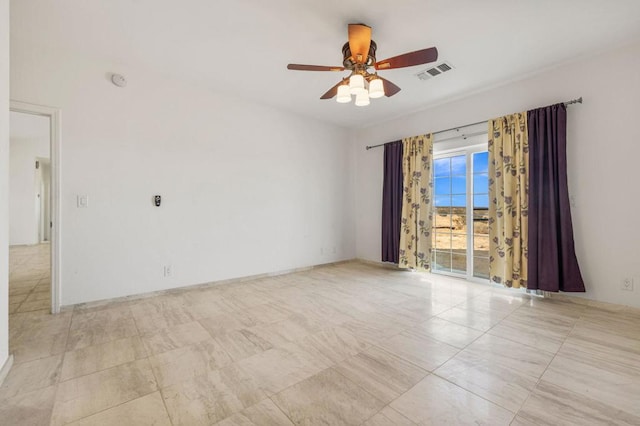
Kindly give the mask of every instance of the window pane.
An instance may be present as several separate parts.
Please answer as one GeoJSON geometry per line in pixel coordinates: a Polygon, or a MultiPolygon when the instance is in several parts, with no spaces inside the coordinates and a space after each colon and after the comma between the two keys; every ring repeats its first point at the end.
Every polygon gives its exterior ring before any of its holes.
{"type": "Polygon", "coordinates": [[[466,225],[467,223],[465,214],[466,210],[462,209],[452,209],[452,223],[451,227],[453,232],[460,233],[466,233],[466,225]]]}
{"type": "Polygon", "coordinates": [[[489,256],[489,237],[486,235],[474,235],[474,256],[478,256],[487,257],[489,256]]]}
{"type": "Polygon", "coordinates": [[[449,233],[440,233],[436,232],[435,235],[435,243],[434,248],[437,250],[451,250],[452,246],[451,239],[451,234],[449,233]]]}
{"type": "Polygon", "coordinates": [[[466,195],[455,195],[451,197],[451,206],[454,207],[466,207],[466,195]]]}
{"type": "Polygon", "coordinates": [[[451,196],[449,195],[436,195],[435,198],[435,206],[438,207],[447,207],[451,206],[451,196]]]}
{"type": "Polygon", "coordinates": [[[488,194],[475,194],[474,197],[474,208],[484,208],[488,209],[489,203],[489,198],[488,194]]]}
{"type": "Polygon", "coordinates": [[[474,221],[483,221],[488,222],[489,214],[488,208],[474,208],[474,221]]]}
{"type": "Polygon", "coordinates": [[[435,193],[436,195],[451,194],[451,178],[436,178],[435,180],[434,178],[435,193]]]}
{"type": "Polygon", "coordinates": [[[451,208],[447,205],[445,206],[436,206],[435,210],[435,214],[440,216],[449,215],[451,212],[451,208]]]}
{"type": "Polygon", "coordinates": [[[473,177],[473,190],[474,194],[488,194],[488,174],[475,174],[473,177]]]}
{"type": "Polygon", "coordinates": [[[452,272],[465,273],[467,269],[466,264],[466,255],[464,254],[454,254],[456,253],[452,254],[451,266],[452,272]]]}
{"type": "Polygon", "coordinates": [[[488,152],[483,152],[473,154],[473,173],[484,173],[488,172],[488,152]]]}
{"type": "Polygon", "coordinates": [[[451,271],[451,256],[450,252],[445,252],[435,251],[435,262],[433,266],[434,270],[447,271],[451,271]]]}
{"type": "Polygon", "coordinates": [[[450,212],[445,214],[437,214],[434,218],[434,222],[433,226],[436,230],[437,233],[439,230],[450,232],[452,225],[451,220],[451,216],[450,212]]]}
{"type": "Polygon", "coordinates": [[[474,219],[473,230],[474,234],[483,235],[488,235],[489,231],[488,224],[488,220],[482,218],[478,218],[478,216],[474,215],[474,219]]]}
{"type": "Polygon", "coordinates": [[[466,233],[452,233],[451,236],[451,244],[452,248],[454,251],[458,251],[462,253],[465,253],[467,248],[467,237],[466,233]]]}
{"type": "Polygon", "coordinates": [[[466,194],[466,176],[456,176],[451,178],[452,192],[450,193],[455,194],[466,194]]]}
{"type": "Polygon", "coordinates": [[[451,157],[451,175],[459,175],[466,176],[466,155],[461,155],[459,156],[451,157]]]}
{"type": "Polygon", "coordinates": [[[484,257],[474,257],[474,267],[473,274],[475,277],[487,279],[489,278],[489,259],[484,257]]]}
{"type": "Polygon", "coordinates": [[[438,159],[434,160],[434,176],[437,177],[449,176],[450,174],[450,158],[445,158],[441,159],[438,159]]]}

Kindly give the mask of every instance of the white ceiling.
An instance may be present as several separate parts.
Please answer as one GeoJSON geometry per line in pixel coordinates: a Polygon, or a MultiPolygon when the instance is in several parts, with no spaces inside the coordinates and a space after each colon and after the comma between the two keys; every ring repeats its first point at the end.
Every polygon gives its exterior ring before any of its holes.
{"type": "Polygon", "coordinates": [[[126,64],[152,68],[179,78],[200,82],[218,91],[235,93],[240,96],[344,126],[364,126],[531,74],[574,59],[640,40],[640,0],[321,0],[12,0],[11,5],[11,35],[24,41],[64,48],[126,64]],[[347,23],[364,23],[373,27],[373,38],[378,44],[378,59],[433,46],[438,48],[441,60],[447,60],[456,67],[453,71],[428,81],[419,81],[415,75],[429,67],[423,66],[379,72],[403,89],[394,97],[374,100],[368,108],[319,100],[320,96],[348,73],[287,71],[288,62],[322,65],[341,65],[341,47],[347,41],[347,23]]]}

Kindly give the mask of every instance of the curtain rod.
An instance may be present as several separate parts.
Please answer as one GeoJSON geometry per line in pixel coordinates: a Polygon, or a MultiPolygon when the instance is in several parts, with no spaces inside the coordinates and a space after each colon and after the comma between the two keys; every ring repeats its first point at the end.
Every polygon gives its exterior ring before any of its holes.
{"type": "MultiPolygon", "coordinates": [[[[473,123],[438,131],[433,133],[433,135],[439,134],[454,130],[458,130],[464,128],[469,127],[487,122],[489,120],[486,120],[473,123]]],[[[565,106],[567,106],[578,103],[583,104],[583,98],[581,97],[579,98],[563,102],[565,106]]],[[[386,145],[386,143],[379,144],[370,146],[366,146],[366,150],[368,150],[386,145]]]]}

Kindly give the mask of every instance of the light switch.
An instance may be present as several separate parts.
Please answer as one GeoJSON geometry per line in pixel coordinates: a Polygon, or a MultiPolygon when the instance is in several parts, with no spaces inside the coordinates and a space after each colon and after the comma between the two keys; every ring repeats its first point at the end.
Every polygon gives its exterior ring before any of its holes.
{"type": "Polygon", "coordinates": [[[86,195],[77,195],[77,207],[80,208],[87,208],[88,206],[88,196],[86,195]]]}

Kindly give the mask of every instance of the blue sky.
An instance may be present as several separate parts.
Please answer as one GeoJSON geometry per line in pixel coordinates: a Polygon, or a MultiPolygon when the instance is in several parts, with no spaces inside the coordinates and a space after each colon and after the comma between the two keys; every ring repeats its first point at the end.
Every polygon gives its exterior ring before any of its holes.
{"type": "MultiPolygon", "coordinates": [[[[451,157],[434,160],[434,174],[435,202],[437,207],[453,206],[458,207],[462,207],[466,206],[466,166],[465,155],[451,157]]],[[[474,198],[474,207],[484,208],[488,208],[488,152],[473,153],[473,176],[474,198]]]]}

